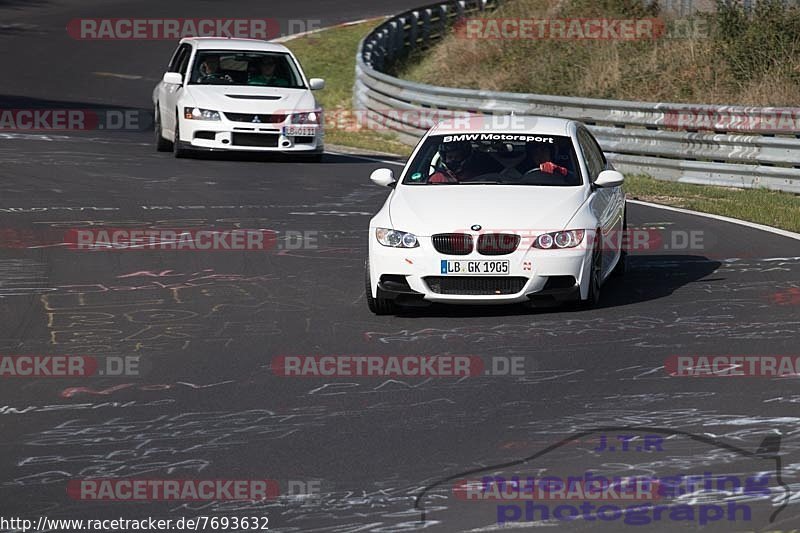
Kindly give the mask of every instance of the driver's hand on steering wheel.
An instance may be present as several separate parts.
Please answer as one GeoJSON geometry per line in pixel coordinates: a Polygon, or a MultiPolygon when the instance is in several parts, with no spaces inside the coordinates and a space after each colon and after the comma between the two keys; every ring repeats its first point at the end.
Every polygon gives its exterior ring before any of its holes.
{"type": "Polygon", "coordinates": [[[568,175],[568,170],[564,167],[555,164],[551,162],[545,162],[540,165],[539,168],[542,172],[549,174],[553,174],[557,172],[564,176],[568,175]]]}
{"type": "Polygon", "coordinates": [[[457,177],[451,173],[445,170],[439,170],[430,176],[427,183],[458,183],[459,181],[457,177]]]}
{"type": "Polygon", "coordinates": [[[216,73],[210,73],[212,74],[207,74],[202,77],[200,81],[213,80],[222,80],[230,82],[234,82],[230,75],[226,74],[216,73]]]}

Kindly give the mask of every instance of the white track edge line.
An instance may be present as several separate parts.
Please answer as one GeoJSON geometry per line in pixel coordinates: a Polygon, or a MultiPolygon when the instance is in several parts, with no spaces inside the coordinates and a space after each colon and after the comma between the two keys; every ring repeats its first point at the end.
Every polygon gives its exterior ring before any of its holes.
{"type": "Polygon", "coordinates": [[[326,150],[325,153],[332,155],[361,159],[376,162],[387,164],[395,165],[403,167],[405,166],[405,162],[399,162],[381,159],[360,155],[343,152],[329,151],[326,150]]]}
{"type": "Polygon", "coordinates": [[[790,239],[800,240],[800,234],[789,231],[760,224],[743,220],[725,216],[701,212],[659,204],[638,200],[629,200],[626,201],[628,202],[649,207],[661,209],[718,220],[724,222],[741,225],[747,227],[779,235],[790,239]]]}
{"type": "Polygon", "coordinates": [[[380,16],[371,18],[356,20],[358,21],[347,22],[303,32],[293,34],[279,37],[271,40],[269,42],[281,43],[304,37],[324,31],[336,28],[346,27],[360,24],[368,22],[387,18],[387,16],[380,16]]]}

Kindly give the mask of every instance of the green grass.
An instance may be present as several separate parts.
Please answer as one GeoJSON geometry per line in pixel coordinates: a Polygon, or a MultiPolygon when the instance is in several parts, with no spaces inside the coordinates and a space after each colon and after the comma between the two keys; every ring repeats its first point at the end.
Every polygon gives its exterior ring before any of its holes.
{"type": "Polygon", "coordinates": [[[308,77],[325,77],[326,87],[314,95],[324,108],[326,144],[339,145],[409,156],[412,148],[396,140],[395,135],[362,128],[360,131],[352,131],[352,101],[355,72],[355,57],[359,41],[379,23],[372,21],[361,24],[332,29],[283,43],[292,50],[300,61],[308,77]],[[337,123],[345,126],[337,127],[337,123]]]}
{"type": "Polygon", "coordinates": [[[636,175],[628,175],[624,184],[628,197],[668,205],[741,219],[800,233],[800,196],[788,193],[763,189],[737,189],[661,181],[646,176],[636,175]]]}
{"type": "MultiPolygon", "coordinates": [[[[661,181],[645,176],[627,175],[625,187],[630,197],[652,202],[737,218],[793,231],[800,232],[800,196],[764,190],[745,190],[661,181]]],[[[333,113],[346,113],[351,111],[356,49],[359,41],[378,23],[374,21],[358,25],[322,31],[314,36],[297,39],[286,43],[297,55],[309,76],[326,78],[326,89],[318,92],[317,96],[329,116],[333,113]]],[[[390,135],[377,133],[371,130],[345,131],[329,125],[326,129],[326,142],[361,149],[373,150],[406,156],[410,154],[412,148],[399,142],[390,135]]]]}
{"type": "Polygon", "coordinates": [[[740,2],[719,1],[716,13],[699,12],[691,18],[680,17],[680,25],[673,12],[659,10],[656,2],[630,0],[505,0],[496,11],[478,14],[477,18],[606,18],[639,19],[659,18],[675,32],[657,38],[637,40],[532,38],[508,39],[464,38],[464,34],[450,33],[414,61],[401,63],[395,73],[405,79],[423,83],[473,89],[656,102],[679,102],[712,104],[795,107],[800,100],[800,5],[784,6],[782,0],[759,0],[750,14],[740,2]]]}

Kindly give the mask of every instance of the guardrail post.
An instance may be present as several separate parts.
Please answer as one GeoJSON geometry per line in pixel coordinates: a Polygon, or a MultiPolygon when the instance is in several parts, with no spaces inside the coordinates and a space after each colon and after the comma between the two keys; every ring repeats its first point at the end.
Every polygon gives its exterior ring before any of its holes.
{"type": "Polygon", "coordinates": [[[428,8],[422,10],[422,43],[423,47],[427,47],[430,43],[431,23],[431,10],[428,8]]]}
{"type": "Polygon", "coordinates": [[[439,27],[439,32],[440,38],[444,37],[447,31],[448,23],[448,16],[449,10],[448,5],[444,4],[439,7],[440,14],[439,27]]]}
{"type": "Polygon", "coordinates": [[[455,5],[456,6],[457,16],[457,20],[464,18],[465,14],[466,3],[465,0],[458,0],[455,5]]]}
{"type": "Polygon", "coordinates": [[[387,28],[388,32],[387,39],[387,48],[389,61],[392,62],[397,56],[397,39],[396,37],[398,24],[396,20],[391,20],[393,21],[389,21],[387,28]]]}
{"type": "Polygon", "coordinates": [[[398,17],[397,40],[396,44],[397,48],[405,53],[410,48],[406,42],[406,28],[407,22],[406,17],[402,16],[398,17]]]}
{"type": "Polygon", "coordinates": [[[409,49],[412,50],[417,46],[418,31],[419,19],[419,12],[414,11],[409,14],[409,49]]]}

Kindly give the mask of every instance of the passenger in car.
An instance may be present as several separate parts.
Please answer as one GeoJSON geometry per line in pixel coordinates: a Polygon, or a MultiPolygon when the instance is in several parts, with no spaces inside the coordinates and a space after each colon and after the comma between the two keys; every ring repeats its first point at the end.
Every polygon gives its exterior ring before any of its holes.
{"type": "Polygon", "coordinates": [[[278,87],[285,87],[289,86],[289,81],[282,77],[276,75],[277,61],[273,56],[263,56],[258,63],[258,74],[251,76],[248,83],[252,85],[262,85],[278,87]]]}

